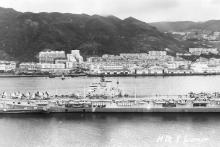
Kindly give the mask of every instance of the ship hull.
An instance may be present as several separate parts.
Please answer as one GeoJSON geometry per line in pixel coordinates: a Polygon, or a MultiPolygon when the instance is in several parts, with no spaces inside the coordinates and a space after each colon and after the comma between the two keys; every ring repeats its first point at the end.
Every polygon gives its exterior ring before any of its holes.
{"type": "Polygon", "coordinates": [[[39,110],[30,110],[16,109],[8,109],[6,110],[0,110],[0,114],[6,114],[4,113],[9,114],[20,114],[31,113],[35,114],[33,113],[47,113],[47,111],[39,110]]]}
{"type": "Polygon", "coordinates": [[[88,108],[71,108],[73,109],[67,108],[69,109],[63,108],[52,108],[54,109],[44,110],[33,110],[15,109],[2,109],[0,110],[0,114],[7,113],[18,113],[16,114],[23,113],[158,113],[156,112],[162,113],[160,112],[166,113],[170,112],[175,113],[190,113],[197,112],[195,113],[202,112],[200,113],[207,112],[211,112],[215,113],[216,112],[220,112],[220,108],[150,108],[152,109],[144,108],[98,108],[94,109],[88,108]]]}
{"type": "Polygon", "coordinates": [[[150,108],[152,109],[144,108],[106,108],[102,109],[97,109],[91,112],[117,112],[130,113],[135,112],[139,113],[156,112],[165,112],[163,113],[170,112],[220,112],[220,108],[150,108]]]}
{"type": "Polygon", "coordinates": [[[50,113],[85,113],[144,113],[161,112],[165,113],[167,112],[171,112],[175,113],[182,112],[180,113],[184,112],[188,113],[189,111],[190,113],[197,112],[220,112],[220,108],[150,108],[152,109],[146,108],[94,108],[75,108],[69,109],[64,108],[60,109],[52,109],[51,108],[50,113]]]}

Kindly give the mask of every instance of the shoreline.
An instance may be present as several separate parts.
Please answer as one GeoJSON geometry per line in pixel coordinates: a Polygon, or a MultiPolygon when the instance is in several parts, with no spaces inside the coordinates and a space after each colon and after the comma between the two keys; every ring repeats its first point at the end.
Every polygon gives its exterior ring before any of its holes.
{"type": "Polygon", "coordinates": [[[174,73],[170,74],[166,73],[156,73],[154,74],[87,74],[88,77],[103,77],[101,76],[110,77],[142,77],[153,76],[157,77],[158,76],[207,76],[216,75],[220,75],[220,73],[174,73]]]}
{"type": "MultiPolygon", "coordinates": [[[[102,76],[109,77],[159,77],[163,76],[161,77],[179,76],[215,76],[220,75],[220,73],[189,73],[191,74],[187,73],[178,73],[166,74],[168,73],[161,74],[157,73],[159,74],[77,74],[65,75],[65,77],[81,77],[85,76],[90,77],[104,77],[102,76]]],[[[62,77],[62,75],[54,75],[54,77],[49,77],[49,75],[24,75],[8,74],[0,74],[0,78],[11,78],[28,77],[47,77],[49,78],[62,77]]]]}
{"type": "Polygon", "coordinates": [[[39,108],[35,110],[16,109],[14,109],[0,110],[0,115],[3,114],[67,114],[74,113],[93,114],[97,114],[102,113],[104,114],[109,113],[113,114],[122,113],[128,113],[126,114],[133,113],[140,113],[144,114],[153,113],[191,113],[191,114],[196,113],[220,113],[220,109],[219,107],[213,108],[205,108],[200,107],[196,108],[150,108],[152,109],[146,108],[97,108],[94,110],[91,108],[74,108],[70,109],[66,108],[52,108],[47,110],[39,109],[39,108]]]}

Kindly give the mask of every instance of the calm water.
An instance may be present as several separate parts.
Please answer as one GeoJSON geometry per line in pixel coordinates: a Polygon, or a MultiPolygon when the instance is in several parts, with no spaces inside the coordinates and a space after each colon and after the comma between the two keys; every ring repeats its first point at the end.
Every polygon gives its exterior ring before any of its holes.
{"type": "MultiPolygon", "coordinates": [[[[120,87],[127,93],[131,95],[135,93],[135,88],[138,95],[143,95],[166,94],[186,94],[191,91],[198,92],[206,91],[207,92],[213,92],[220,91],[220,76],[191,76],[193,77],[187,76],[183,77],[141,77],[135,78],[131,77],[115,78],[105,78],[108,80],[112,80],[115,84],[118,80],[120,87]]],[[[7,92],[20,91],[24,92],[29,91],[47,91],[52,94],[67,94],[76,93],[83,94],[84,88],[85,90],[93,82],[99,82],[99,78],[89,78],[85,77],[69,78],[62,80],[59,78],[49,79],[51,78],[44,78],[0,78],[0,92],[7,91],[7,92]]]]}
{"type": "MultiPolygon", "coordinates": [[[[212,114],[208,113],[202,114],[173,114],[169,113],[165,114],[159,113],[137,114],[133,113],[129,114],[124,114],[117,114],[42,114],[4,115],[0,115],[0,146],[15,147],[19,146],[26,147],[35,147],[87,146],[108,146],[132,146],[145,146],[154,147],[161,146],[165,147],[176,146],[184,147],[195,146],[205,147],[210,146],[217,147],[220,142],[220,114],[212,114]]],[[[185,94],[191,91],[207,91],[211,92],[220,91],[220,76],[196,76],[192,77],[162,77],[122,78],[108,78],[115,82],[119,79],[120,85],[128,94],[134,94],[135,86],[138,95],[155,94],[185,94]]],[[[63,94],[77,92],[82,93],[84,88],[88,87],[90,83],[99,80],[98,78],[71,78],[64,80],[57,78],[53,79],[45,78],[0,78],[0,92],[7,91],[7,92],[18,91],[47,91],[54,94],[58,93],[63,94]]]]}

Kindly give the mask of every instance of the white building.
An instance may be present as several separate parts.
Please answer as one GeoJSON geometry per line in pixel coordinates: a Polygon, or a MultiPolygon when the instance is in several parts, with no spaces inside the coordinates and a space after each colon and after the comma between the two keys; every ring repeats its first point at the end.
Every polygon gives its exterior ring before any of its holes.
{"type": "Polygon", "coordinates": [[[147,69],[149,69],[149,73],[154,74],[162,74],[164,72],[164,68],[160,66],[152,66],[147,69]]]}
{"type": "Polygon", "coordinates": [[[23,71],[35,71],[39,69],[38,64],[34,62],[23,62],[19,64],[19,69],[23,71]]]}
{"type": "Polygon", "coordinates": [[[66,58],[65,51],[43,51],[39,53],[39,62],[42,63],[54,63],[56,59],[64,59],[66,58]]]}
{"type": "Polygon", "coordinates": [[[80,54],[80,51],[78,50],[71,50],[71,54],[67,54],[67,61],[71,62],[75,62],[82,63],[83,62],[83,58],[80,54]]]}
{"type": "Polygon", "coordinates": [[[148,54],[146,53],[122,53],[121,52],[120,57],[125,58],[131,58],[144,59],[148,57],[148,54]]]}
{"type": "Polygon", "coordinates": [[[77,62],[76,58],[74,58],[76,57],[71,54],[67,54],[67,61],[72,62],[77,62]]]}
{"type": "Polygon", "coordinates": [[[149,56],[166,56],[167,54],[167,52],[165,51],[149,51],[149,56]]]}
{"type": "Polygon", "coordinates": [[[3,72],[14,71],[16,68],[16,62],[12,61],[0,61],[0,71],[3,72]]]}
{"type": "Polygon", "coordinates": [[[6,71],[14,71],[16,68],[16,62],[12,61],[9,61],[8,65],[7,63],[6,66],[6,71]]]}
{"type": "Polygon", "coordinates": [[[193,63],[192,65],[191,63],[191,68],[194,72],[199,73],[203,73],[207,71],[209,67],[208,66],[207,64],[199,63],[193,63]]]}
{"type": "Polygon", "coordinates": [[[45,63],[41,63],[43,64],[39,64],[41,69],[65,69],[65,64],[59,63],[55,64],[45,63]]]}
{"type": "Polygon", "coordinates": [[[110,64],[104,64],[100,66],[100,69],[105,70],[123,70],[124,68],[124,66],[122,65],[117,64],[113,64],[109,63],[110,64]]]}
{"type": "Polygon", "coordinates": [[[1,72],[5,72],[6,70],[6,64],[0,64],[0,70],[1,72]]]}
{"type": "Polygon", "coordinates": [[[220,59],[212,58],[208,61],[208,65],[213,66],[220,66],[220,59]]]}
{"type": "Polygon", "coordinates": [[[76,62],[71,62],[67,61],[66,64],[66,68],[68,69],[72,69],[78,67],[78,63],[76,62]]]}
{"type": "Polygon", "coordinates": [[[189,52],[193,55],[210,54],[208,53],[217,54],[218,54],[218,49],[216,48],[189,48],[189,52]]]}
{"type": "Polygon", "coordinates": [[[166,63],[165,66],[166,68],[171,69],[177,69],[178,67],[178,65],[173,62],[169,63],[166,63]]]}
{"type": "MultiPolygon", "coordinates": [[[[83,58],[80,54],[80,51],[78,50],[73,50],[72,49],[71,54],[75,59],[78,63],[82,63],[83,62],[83,58]]],[[[71,57],[70,56],[70,58],[71,58],[71,57]]]]}

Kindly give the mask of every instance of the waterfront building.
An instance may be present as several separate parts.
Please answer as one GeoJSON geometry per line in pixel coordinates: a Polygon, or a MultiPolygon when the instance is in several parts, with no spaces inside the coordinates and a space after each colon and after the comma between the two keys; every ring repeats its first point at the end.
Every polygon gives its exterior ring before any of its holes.
{"type": "Polygon", "coordinates": [[[54,64],[46,63],[42,63],[40,64],[39,64],[41,69],[50,69],[48,70],[55,69],[65,69],[65,64],[61,63],[54,64]]]}
{"type": "Polygon", "coordinates": [[[201,57],[197,59],[196,62],[196,63],[209,64],[209,59],[201,57]]]}
{"type": "Polygon", "coordinates": [[[78,65],[83,63],[83,58],[80,54],[80,51],[78,50],[71,50],[71,53],[66,55],[64,51],[52,51],[40,52],[39,55],[39,66],[42,72],[43,71],[53,71],[53,72],[57,71],[61,71],[63,70],[65,72],[76,68],[80,66],[78,65]]]}
{"type": "Polygon", "coordinates": [[[76,58],[71,54],[67,54],[67,61],[70,62],[77,62],[76,58]]]}
{"type": "Polygon", "coordinates": [[[176,55],[177,57],[182,56],[191,56],[193,54],[189,53],[176,53],[176,55]]]}
{"type": "Polygon", "coordinates": [[[152,66],[147,69],[149,69],[149,73],[154,74],[163,74],[164,72],[164,68],[160,66],[152,66]]]}
{"type": "Polygon", "coordinates": [[[23,62],[19,64],[19,68],[20,72],[32,71],[36,71],[39,70],[39,67],[37,63],[33,62],[23,62]]]}
{"type": "Polygon", "coordinates": [[[200,58],[195,61],[197,62],[195,62],[190,65],[192,67],[190,67],[193,71],[201,73],[207,72],[208,73],[215,73],[220,72],[220,59],[211,58],[210,60],[206,58],[201,58],[200,56],[200,58]]]}
{"type": "Polygon", "coordinates": [[[126,75],[130,73],[131,72],[127,69],[104,69],[100,70],[100,73],[106,75],[126,75]]]}
{"type": "Polygon", "coordinates": [[[122,53],[121,52],[120,57],[124,58],[135,59],[135,58],[138,59],[145,59],[149,56],[148,55],[147,53],[122,53]]]}
{"type": "Polygon", "coordinates": [[[67,59],[56,59],[55,62],[55,64],[65,64],[66,66],[67,59]]]}
{"type": "Polygon", "coordinates": [[[83,58],[80,54],[80,51],[78,50],[71,50],[71,54],[67,54],[67,61],[71,62],[75,62],[82,63],[83,62],[83,58]]]}
{"type": "Polygon", "coordinates": [[[88,63],[99,62],[103,61],[104,60],[100,57],[88,57],[87,60],[88,63]]]}
{"type": "Polygon", "coordinates": [[[189,69],[167,69],[166,68],[165,73],[170,74],[189,74],[193,73],[193,70],[189,69]]]}
{"type": "Polygon", "coordinates": [[[195,63],[191,64],[190,69],[192,69],[194,72],[199,73],[203,73],[207,71],[208,69],[208,65],[207,64],[196,62],[198,63],[195,63]]]}
{"type": "Polygon", "coordinates": [[[134,70],[132,73],[138,74],[136,75],[143,75],[151,73],[150,72],[150,70],[146,68],[136,68],[134,73],[134,70]]]}
{"type": "Polygon", "coordinates": [[[113,64],[106,64],[100,67],[104,70],[123,70],[124,69],[123,65],[113,64]]]}
{"type": "Polygon", "coordinates": [[[156,57],[166,56],[167,54],[167,52],[165,51],[149,51],[149,56],[158,56],[156,57]]]}
{"type": "Polygon", "coordinates": [[[176,64],[176,68],[187,69],[188,69],[191,63],[191,61],[186,60],[182,58],[178,57],[177,59],[176,57],[173,63],[174,63],[176,64]]]}
{"type": "Polygon", "coordinates": [[[39,53],[39,63],[47,63],[51,64],[56,62],[54,61],[57,59],[65,59],[66,57],[65,52],[63,51],[43,51],[39,53]]]}
{"type": "Polygon", "coordinates": [[[6,70],[6,64],[0,64],[0,72],[5,72],[6,70]]]}
{"type": "Polygon", "coordinates": [[[193,55],[210,54],[208,53],[214,54],[218,54],[219,53],[217,48],[189,48],[189,52],[193,55]]]}
{"type": "Polygon", "coordinates": [[[187,32],[171,32],[171,34],[175,35],[179,35],[183,36],[187,34],[187,32]]]}
{"type": "Polygon", "coordinates": [[[16,67],[16,62],[14,61],[0,61],[0,71],[3,72],[15,71],[16,67]]]}
{"type": "Polygon", "coordinates": [[[97,65],[91,64],[89,67],[89,73],[94,74],[100,74],[101,73],[100,66],[101,65],[97,65]]]}
{"type": "Polygon", "coordinates": [[[71,61],[71,59],[73,63],[74,61],[74,60],[79,63],[82,63],[83,62],[83,58],[80,54],[80,51],[78,50],[71,50],[71,54],[69,54],[68,61],[71,61]]]}
{"type": "Polygon", "coordinates": [[[124,65],[122,65],[114,63],[103,63],[101,64],[90,64],[89,69],[89,73],[94,74],[125,74],[129,73],[129,72],[128,68],[124,67],[124,65]]]}
{"type": "Polygon", "coordinates": [[[211,66],[208,66],[208,69],[205,71],[208,73],[220,73],[220,66],[213,66],[215,67],[211,66]]]}
{"type": "Polygon", "coordinates": [[[16,67],[16,62],[14,61],[8,61],[4,64],[6,64],[6,71],[5,69],[6,72],[11,71],[15,71],[16,67]]]}
{"type": "Polygon", "coordinates": [[[76,69],[79,65],[80,64],[76,62],[72,62],[68,61],[66,63],[66,68],[69,69],[76,69]]]}
{"type": "Polygon", "coordinates": [[[212,58],[210,59],[209,60],[208,65],[211,66],[220,66],[220,59],[212,58]]]}
{"type": "Polygon", "coordinates": [[[54,64],[46,63],[39,63],[40,71],[43,72],[49,72],[59,74],[64,74],[64,73],[66,74],[70,72],[70,69],[66,69],[65,66],[65,64],[61,63],[54,64]]]}
{"type": "Polygon", "coordinates": [[[178,67],[178,65],[174,62],[170,62],[172,63],[167,63],[163,66],[169,69],[177,69],[178,67]]]}

